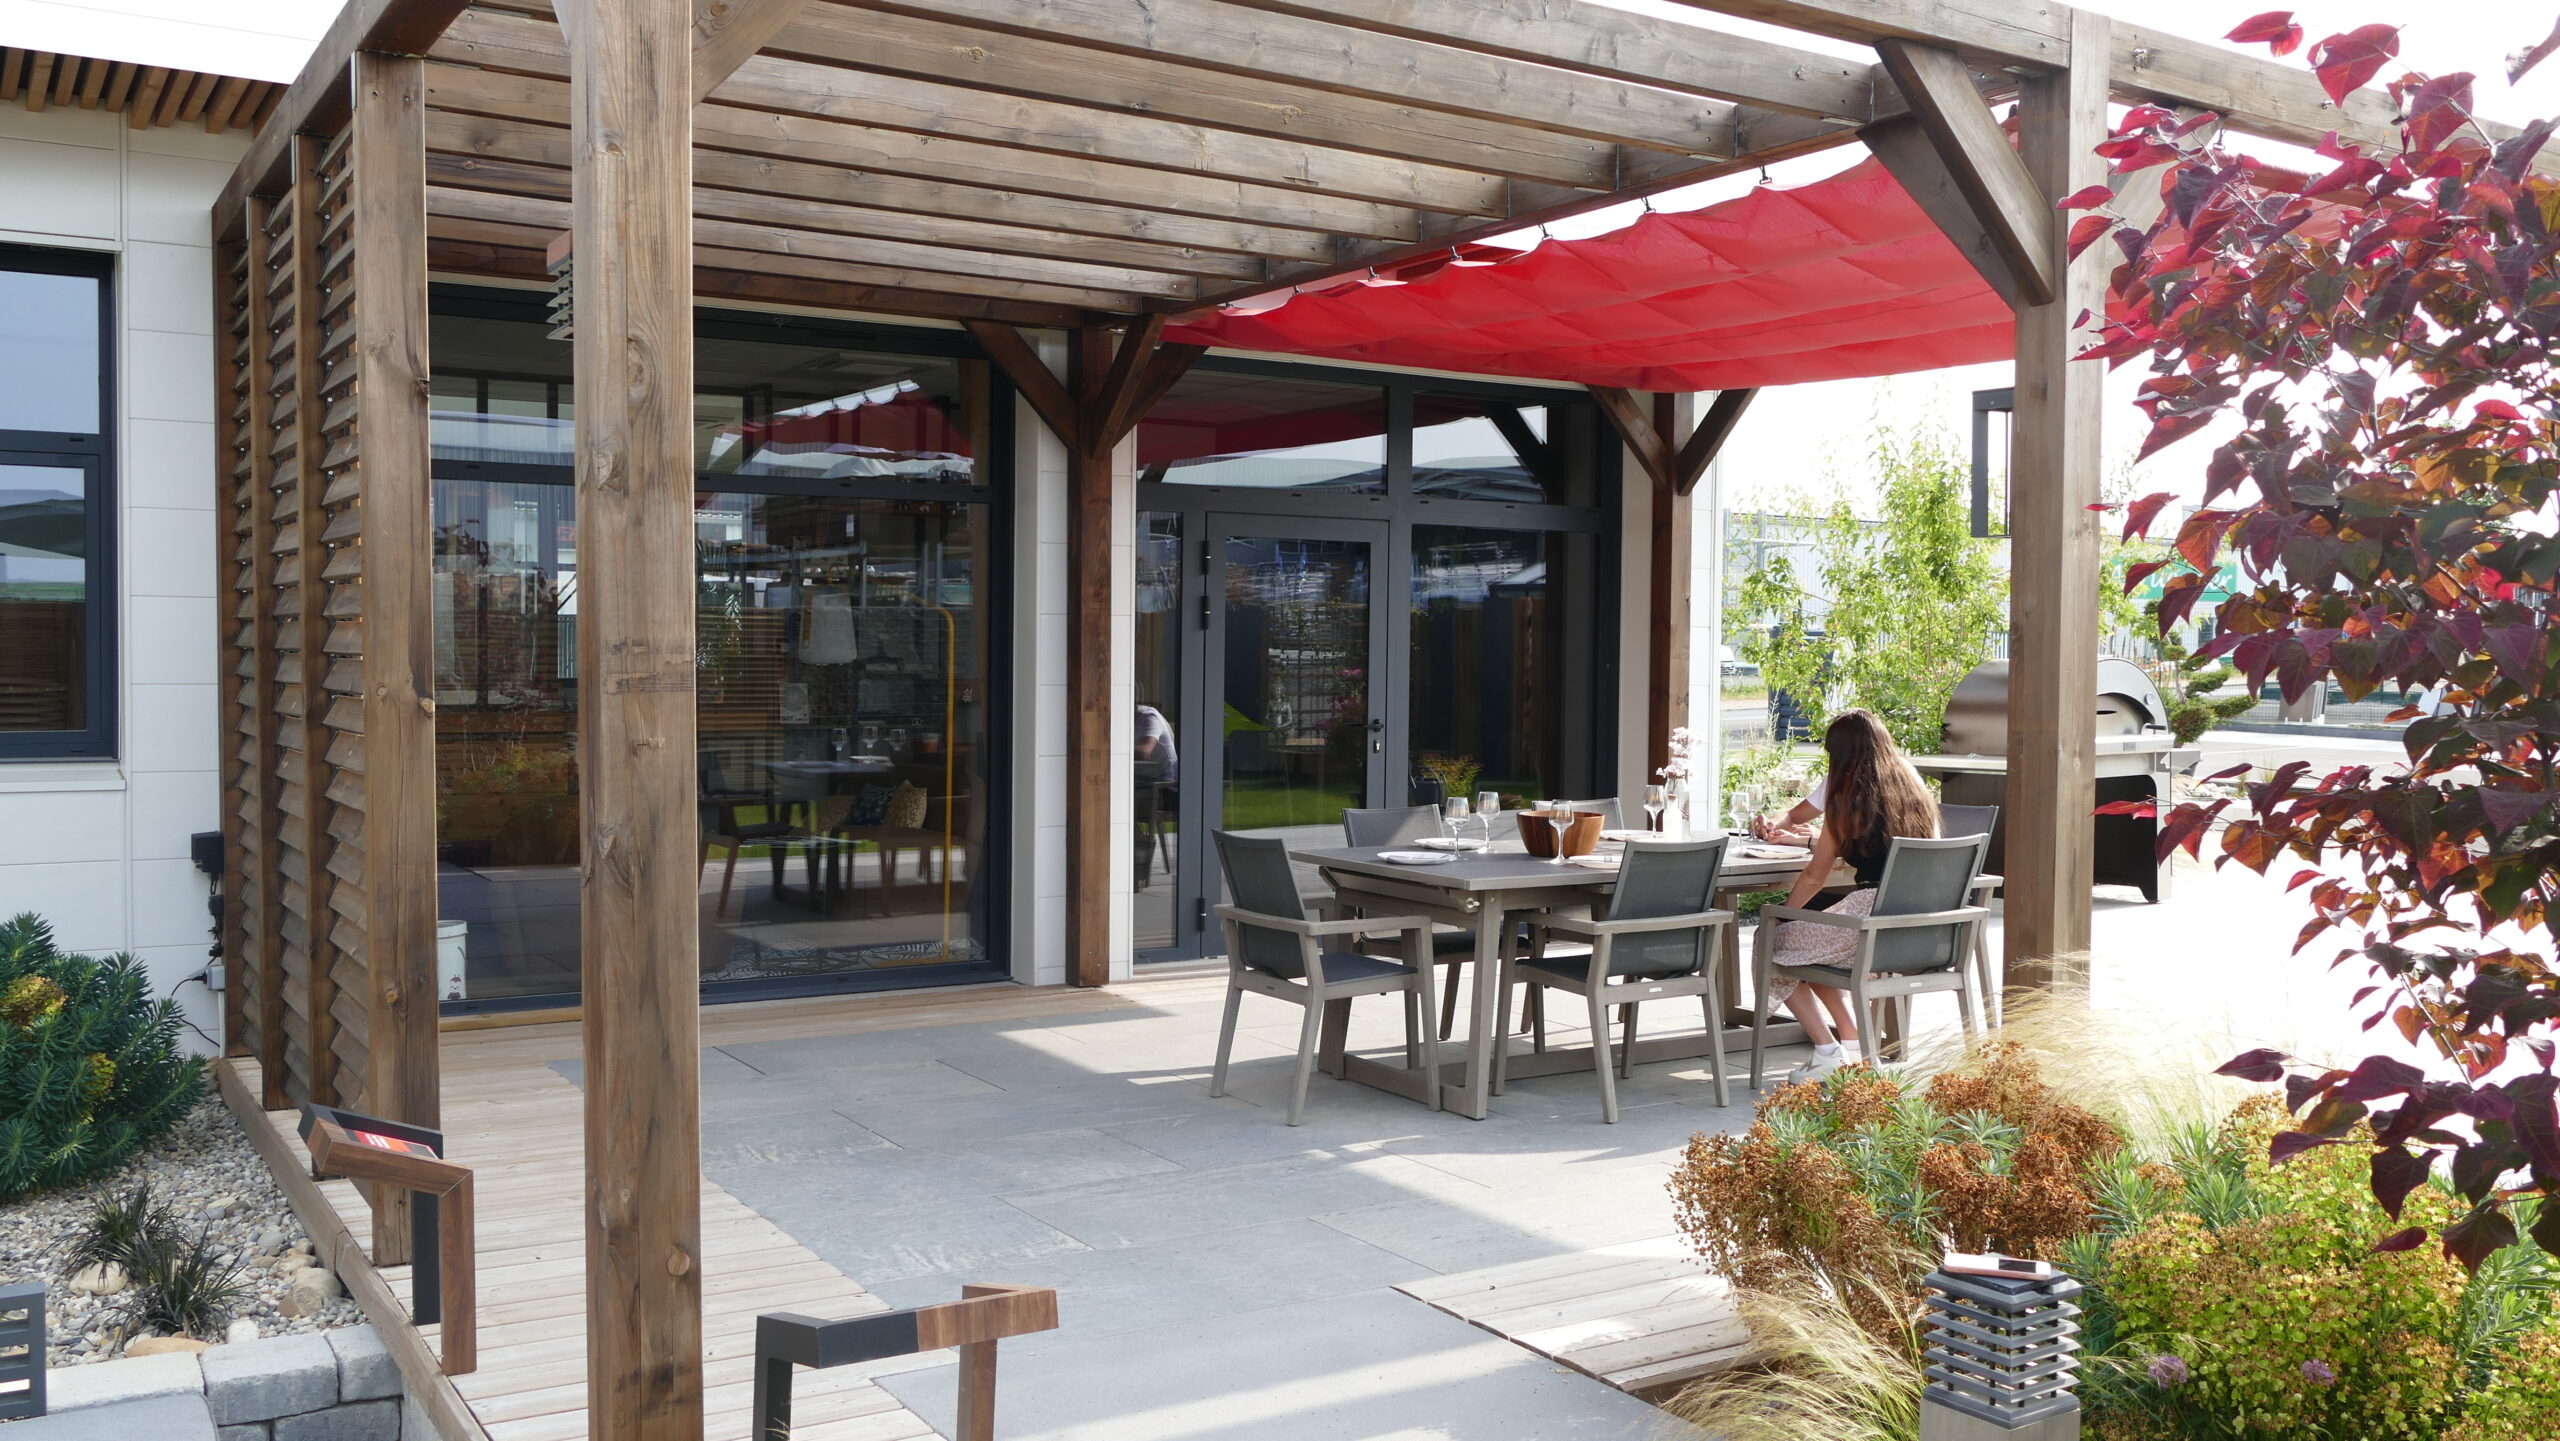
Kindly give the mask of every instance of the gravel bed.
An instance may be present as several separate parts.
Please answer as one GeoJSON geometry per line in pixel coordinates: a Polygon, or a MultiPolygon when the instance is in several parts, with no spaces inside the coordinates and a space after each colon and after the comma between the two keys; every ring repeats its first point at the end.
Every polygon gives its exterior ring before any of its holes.
{"type": "Polygon", "coordinates": [[[311,1242],[264,1163],[227,1109],[211,1097],[122,1167],[74,1187],[0,1205],[0,1276],[14,1281],[40,1277],[46,1285],[49,1366],[77,1365],[119,1356],[129,1340],[120,1313],[133,1292],[97,1296],[75,1288],[65,1261],[99,1201],[122,1196],[146,1178],[189,1236],[202,1229],[241,1266],[250,1291],[233,1311],[229,1339],[247,1339],[249,1324],[261,1335],[312,1332],[359,1324],[362,1313],[341,1292],[305,1316],[285,1313],[293,1272],[308,1268],[311,1242]]]}

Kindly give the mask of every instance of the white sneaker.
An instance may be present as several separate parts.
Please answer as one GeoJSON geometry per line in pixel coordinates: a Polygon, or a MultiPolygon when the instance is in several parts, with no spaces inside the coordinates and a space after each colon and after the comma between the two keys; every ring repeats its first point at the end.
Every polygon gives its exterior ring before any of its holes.
{"type": "Polygon", "coordinates": [[[1787,1078],[1788,1084],[1803,1084],[1817,1081],[1822,1077],[1851,1061],[1844,1050],[1828,1056],[1817,1053],[1801,1062],[1790,1071],[1787,1078]]]}

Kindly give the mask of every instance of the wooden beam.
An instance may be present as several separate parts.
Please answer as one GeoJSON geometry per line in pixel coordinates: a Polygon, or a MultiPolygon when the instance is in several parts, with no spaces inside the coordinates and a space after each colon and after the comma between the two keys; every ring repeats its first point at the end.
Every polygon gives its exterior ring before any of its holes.
{"type": "Polygon", "coordinates": [[[1906,115],[1879,121],[1862,128],[1860,136],[1869,150],[1987,283],[2012,309],[2028,301],[2021,291],[2019,272],[2004,258],[1918,118],[1906,115]]]}
{"type": "MultiPolygon", "coordinates": [[[[1647,775],[1669,762],[1671,732],[1688,724],[1692,581],[1690,571],[1692,509],[1685,486],[1658,484],[1647,489],[1649,519],[1647,675],[1647,775]]],[[[1649,429],[1661,438],[1667,450],[1694,398],[1657,392],[1651,399],[1649,429]]]]}
{"type": "MultiPolygon", "coordinates": [[[[1383,238],[1410,238],[1419,230],[1413,210],[1384,202],[1290,189],[1287,185],[1184,172],[1118,159],[1033,151],[960,134],[927,134],[897,128],[895,120],[924,121],[891,96],[878,106],[843,100],[813,101],[826,115],[786,114],[707,104],[696,111],[696,136],[702,145],[936,180],[1268,225],[1383,238]]],[[[542,76],[435,65],[430,67],[431,102],[443,109],[548,124],[560,124],[567,112],[568,86],[542,76]]],[[[758,59],[730,82],[736,88],[767,62],[758,59]]]]}
{"type": "MultiPolygon", "coordinates": [[[[1259,276],[1263,267],[1246,258],[1179,247],[1060,234],[1039,229],[804,199],[782,194],[715,189],[698,182],[692,202],[697,220],[725,221],[828,235],[843,235],[1011,256],[1033,249],[1057,259],[1175,275],[1234,280],[1259,276]]],[[[567,203],[567,171],[510,161],[431,153],[427,165],[431,187],[494,196],[519,196],[567,203]]]]}
{"type": "Polygon", "coordinates": [[[1731,107],[1660,89],[1592,75],[1574,75],[1493,55],[1374,33],[1351,38],[1336,24],[1205,0],[859,0],[859,5],[1229,73],[1255,85],[1277,81],[1346,94],[1390,99],[1405,105],[1689,156],[1729,155],[1732,147],[1731,107]]]}
{"type": "Polygon", "coordinates": [[[1015,326],[991,321],[968,321],[963,325],[1060,442],[1072,452],[1081,449],[1081,416],[1074,399],[1015,326]]]}
{"type": "MultiPolygon", "coordinates": [[[[2097,613],[2103,367],[2072,359],[2090,338],[2075,331],[2079,315],[2103,312],[2107,257],[2094,247],[2066,268],[2052,302],[2018,310],[2012,454],[2012,621],[2004,943],[2009,988],[2016,992],[2083,986],[2090,933],[2093,835],[2097,613]]],[[[2104,179],[2104,164],[2091,152],[2108,132],[2107,85],[2103,66],[2076,62],[2068,72],[2028,82],[2020,98],[2020,151],[2041,192],[2057,198],[2104,179]]],[[[2071,30],[2079,55],[2104,54],[2108,20],[2080,10],[2071,30]]],[[[2050,231],[2057,249],[2070,217],[2048,207],[2050,231]]]]}
{"type": "Polygon", "coordinates": [[[1657,427],[1655,418],[1633,392],[1616,387],[1588,386],[1603,414],[1656,488],[1666,491],[1674,490],[1674,455],[1670,439],[1657,427]]]}
{"type": "MultiPolygon", "coordinates": [[[[435,591],[428,399],[429,374],[422,75],[418,59],[360,52],[351,63],[352,113],[345,183],[350,187],[353,303],[365,644],[363,663],[365,954],[369,971],[366,1106],[373,1115],[432,1128],[441,1126],[436,941],[438,917],[435,591]]],[[[396,1187],[374,1191],[374,1256],[408,1258],[411,1197],[396,1187]]],[[[305,486],[324,485],[317,455],[300,459],[305,486]]]]}
{"type": "MultiPolygon", "coordinates": [[[[696,218],[695,240],[702,247],[923,272],[938,272],[1077,288],[1092,292],[1104,303],[1127,309],[1131,297],[1198,298],[1198,282],[1188,277],[1054,259],[1036,254],[1005,257],[986,252],[748,224],[729,220],[696,218]]],[[[429,215],[544,227],[556,231],[570,228],[569,202],[435,187],[424,191],[429,215]]]]}
{"type": "Polygon", "coordinates": [[[803,10],[808,0],[697,0],[695,16],[692,98],[699,103],[803,10]]]}
{"type": "Polygon", "coordinates": [[[49,87],[57,57],[51,52],[33,52],[27,73],[25,106],[31,112],[43,112],[49,103],[49,87]]]}
{"type": "MultiPolygon", "coordinates": [[[[2052,298],[2058,248],[2052,243],[2051,202],[2042,198],[2009,139],[1981,99],[1966,64],[1951,51],[1890,38],[1878,43],[1879,53],[1911,107],[1911,117],[1939,162],[1937,174],[1915,175],[1905,188],[1943,201],[1950,192],[1963,203],[1965,223],[1947,232],[1987,276],[1995,265],[2008,273],[2010,284],[1996,287],[2013,303],[2041,304],[2052,298]]],[[[1917,166],[1907,121],[1886,121],[1873,129],[1902,142],[1873,149],[1898,177],[1917,166]]]]}
{"type": "Polygon", "coordinates": [[[1006,93],[1062,100],[1121,113],[1152,116],[1472,171],[1592,188],[1606,188],[1615,181],[1616,148],[1604,141],[1422,108],[1399,99],[1342,93],[1265,77],[1241,84],[1234,75],[1076,45],[1061,39],[973,26],[885,9],[862,12],[831,6],[808,12],[767,47],[772,53],[1006,93]]]}
{"type": "MultiPolygon", "coordinates": [[[[1110,114],[1036,95],[988,96],[960,86],[766,55],[747,58],[716,92],[720,104],[793,117],[819,116],[872,129],[1266,185],[1302,195],[1328,195],[1463,214],[1500,215],[1508,207],[1507,181],[1498,175],[1172,121],[1149,113],[1110,114]]],[[[555,27],[524,17],[474,10],[456,22],[434,53],[536,77],[553,78],[563,71],[555,27]]],[[[858,34],[839,35],[843,51],[859,56],[865,48],[858,34]]],[[[1017,155],[1016,165],[1045,164],[1017,155]]]]}
{"type": "Polygon", "coordinates": [[[703,1422],[699,1024],[700,870],[697,849],[695,643],[691,109],[666,101],[690,93],[692,0],[573,0],[562,8],[573,68],[575,232],[581,235],[573,364],[580,402],[576,443],[581,655],[582,946],[588,1434],[600,1441],[701,1441],[703,1422]]]}
{"type": "Polygon", "coordinates": [[[287,823],[279,805],[282,780],[277,766],[282,718],[277,705],[277,651],[274,454],[274,303],[267,260],[277,204],[260,197],[248,206],[241,221],[241,242],[248,256],[248,413],[244,433],[247,467],[242,498],[249,511],[247,535],[251,551],[244,566],[251,593],[257,653],[249,659],[254,751],[244,767],[240,799],[256,809],[257,851],[243,860],[256,871],[257,949],[237,962],[254,974],[262,1100],[270,1110],[288,1106],[286,1091],[285,1006],[283,998],[281,828],[287,823]]]}
{"type": "Polygon", "coordinates": [[[1114,442],[1134,429],[1206,351],[1207,346],[1188,344],[1159,344],[1136,380],[1133,396],[1127,407],[1123,429],[1112,438],[1114,442]]]}
{"type": "Polygon", "coordinates": [[[1690,494],[1727,441],[1756,394],[1756,389],[1734,389],[1719,392],[1709,409],[1683,444],[1673,462],[1672,469],[1675,491],[1682,496],[1690,494]]]}
{"type": "Polygon", "coordinates": [[[1866,63],[1582,0],[1250,0],[1228,0],[1244,8],[1283,14],[1581,73],[1851,124],[1873,119],[1878,98],[1866,63]]]}
{"type": "Polygon", "coordinates": [[[298,131],[335,132],[349,115],[348,66],[360,49],[390,54],[422,54],[472,0],[348,0],[306,61],[298,79],[269,98],[256,136],[213,206],[213,228],[218,234],[232,227],[249,193],[280,194],[289,158],[289,136],[298,131]]]}
{"type": "MultiPolygon", "coordinates": [[[[696,151],[697,214],[705,187],[754,194],[779,202],[811,200],[897,212],[937,224],[946,218],[1162,246],[1180,253],[1210,253],[1304,261],[1327,259],[1334,253],[1327,237],[1308,231],[1231,222],[1215,217],[1188,216],[854,169],[793,158],[797,150],[756,155],[720,150],[696,151]]],[[[498,118],[434,111],[429,116],[430,152],[474,160],[515,161],[567,170],[568,146],[565,128],[498,118]]]]}
{"type": "Polygon", "coordinates": [[[1066,967],[1069,984],[1086,987],[1104,986],[1111,979],[1112,839],[1111,739],[1120,717],[1112,704],[1113,446],[1099,443],[1088,427],[1098,410],[1106,409],[1105,383],[1116,357],[1108,332],[1095,326],[1071,331],[1068,389],[1078,405],[1077,437],[1069,444],[1066,741],[1066,967]]]}
{"type": "Polygon", "coordinates": [[[1090,410],[1084,418],[1084,441],[1089,447],[1106,450],[1115,445],[1139,419],[1134,407],[1146,365],[1153,358],[1166,318],[1158,313],[1136,317],[1127,325],[1090,410]]]}
{"type": "Polygon", "coordinates": [[[301,134],[290,145],[291,280],[292,374],[292,456],[295,618],[298,681],[280,683],[279,692],[297,692],[302,714],[283,723],[300,741],[282,749],[303,790],[303,815],[278,819],[297,828],[305,875],[304,940],[308,1099],[330,1106],[347,1102],[339,1087],[340,1059],[335,1048],[338,946],[330,894],[338,882],[326,864],[336,840],[329,832],[330,733],[325,723],[329,634],[325,489],[318,461],[326,449],[323,429],[329,376],[322,354],[325,312],[322,160],[330,145],[323,136],[301,134]]]}

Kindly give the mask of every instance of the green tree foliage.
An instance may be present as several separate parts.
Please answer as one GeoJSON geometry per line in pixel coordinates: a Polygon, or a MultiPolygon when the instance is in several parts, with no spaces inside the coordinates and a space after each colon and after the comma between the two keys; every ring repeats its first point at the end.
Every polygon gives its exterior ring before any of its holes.
{"type": "Polygon", "coordinates": [[[129,953],[101,959],[61,954],[42,920],[28,913],[0,925],[0,1202],[77,1181],[120,1163],[183,1116],[202,1093],[203,1065],[179,1046],[180,1017],[174,1000],[153,1000],[144,966],[129,953]]]}
{"type": "MultiPolygon", "coordinates": [[[[2152,671],[2163,692],[2174,745],[2188,746],[2206,731],[2253,708],[2258,698],[2248,691],[2215,694],[2237,677],[2237,670],[2229,664],[2197,656],[2174,628],[2160,631],[2154,644],[2163,663],[2152,671]]],[[[2157,604],[2148,609],[2156,624],[2157,604]]]]}
{"type": "Polygon", "coordinates": [[[1783,552],[1772,551],[1740,582],[1738,652],[1759,665],[1773,692],[1787,692],[1812,712],[1816,731],[1837,711],[1855,706],[1875,711],[1906,749],[1936,751],[1950,692],[1965,673],[1984,659],[2005,621],[2006,583],[1995,562],[1993,542],[1970,535],[1969,465],[1944,432],[1879,435],[1866,476],[1837,486],[1815,530],[1810,574],[1783,552]],[[1809,614],[1808,601],[1828,598],[1828,614],[1809,614]],[[1875,521],[1860,516],[1862,499],[1876,505],[1875,521]]]}

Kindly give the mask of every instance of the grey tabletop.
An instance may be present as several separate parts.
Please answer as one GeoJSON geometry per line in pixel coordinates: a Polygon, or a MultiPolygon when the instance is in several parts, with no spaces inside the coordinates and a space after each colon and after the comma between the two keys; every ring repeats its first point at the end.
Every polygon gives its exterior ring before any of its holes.
{"type": "MultiPolygon", "coordinates": [[[[1304,863],[1456,891],[1478,892],[1537,889],[1564,886],[1603,886],[1615,881],[1616,869],[1558,865],[1515,848],[1461,854],[1455,861],[1434,865],[1408,865],[1382,859],[1379,847],[1327,847],[1293,849],[1292,857],[1304,863]]],[[[1722,881],[1728,886],[1736,882],[1771,882],[1794,876],[1801,870],[1807,853],[1797,848],[1777,856],[1750,856],[1738,844],[1724,866],[1722,881]]]]}

